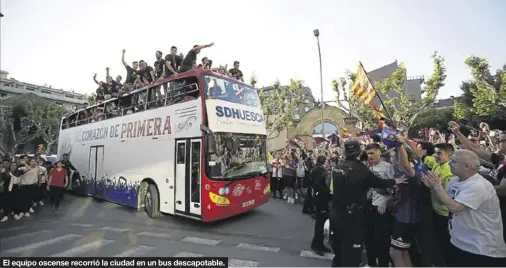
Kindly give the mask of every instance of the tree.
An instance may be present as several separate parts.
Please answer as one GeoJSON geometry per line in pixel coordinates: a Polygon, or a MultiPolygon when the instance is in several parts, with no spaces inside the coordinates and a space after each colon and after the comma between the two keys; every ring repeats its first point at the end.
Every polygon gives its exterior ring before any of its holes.
{"type": "Polygon", "coordinates": [[[88,105],[92,105],[96,103],[96,93],[92,93],[90,94],[87,93],[84,95],[84,99],[88,105]]]}
{"type": "Polygon", "coordinates": [[[460,119],[471,119],[474,117],[481,117],[490,120],[506,120],[506,63],[502,68],[497,70],[494,75],[490,70],[490,66],[488,61],[484,58],[472,56],[466,59],[465,63],[471,71],[472,79],[462,84],[461,89],[464,93],[463,98],[455,103],[455,116],[460,119]]]}
{"type": "MultiPolygon", "coordinates": [[[[401,63],[398,69],[389,77],[381,81],[374,82],[376,90],[388,98],[382,99],[386,107],[379,107],[386,116],[391,116],[391,121],[398,125],[401,121],[407,127],[407,131],[412,126],[419,115],[433,109],[439,90],[444,84],[446,77],[446,69],[444,65],[444,59],[435,52],[432,56],[434,69],[432,74],[425,84],[425,92],[421,100],[411,99],[405,90],[406,72],[406,67],[401,63]]],[[[347,110],[353,115],[365,122],[369,126],[377,124],[377,120],[371,108],[366,106],[359,100],[354,98],[354,96],[344,96],[347,100],[349,108],[347,110]]],[[[348,91],[352,87],[355,76],[348,73],[348,78],[341,78],[337,81],[333,82],[335,90],[338,94],[338,99],[342,95],[342,91],[346,90],[346,85],[349,84],[348,91]]],[[[338,101],[342,109],[344,105],[338,101]]]]}
{"type": "Polygon", "coordinates": [[[48,154],[52,153],[58,140],[58,136],[62,117],[67,113],[67,110],[61,106],[51,103],[46,104],[34,106],[29,112],[28,118],[31,122],[36,128],[37,132],[37,136],[41,137],[47,144],[46,149],[48,154]]]}
{"type": "Polygon", "coordinates": [[[3,101],[4,106],[0,106],[0,153],[14,155],[17,151],[19,146],[30,143],[34,138],[41,137],[48,143],[47,149],[51,150],[51,146],[57,141],[59,127],[61,118],[66,112],[64,108],[38,96],[35,94],[29,93],[5,99],[3,101]]]}
{"type": "Polygon", "coordinates": [[[28,117],[27,107],[19,104],[18,104],[14,106],[3,106],[0,110],[0,117],[1,125],[0,138],[1,142],[0,147],[0,151],[5,155],[14,155],[21,144],[22,145],[27,144],[36,137],[36,132],[28,117]]]}
{"type": "Polygon", "coordinates": [[[353,96],[355,95],[350,96],[347,92],[351,92],[354,82],[356,78],[356,74],[347,71],[346,76],[332,81],[332,88],[337,94],[336,100],[337,106],[351,116],[355,117],[365,123],[367,128],[374,128],[378,126],[378,121],[371,108],[365,106],[363,102],[358,99],[353,96]],[[347,105],[343,104],[346,103],[347,105]]]}
{"type": "Polygon", "coordinates": [[[419,115],[414,122],[411,127],[413,131],[409,133],[411,137],[412,136],[417,136],[417,131],[422,128],[435,128],[439,130],[442,129],[447,129],[447,125],[449,121],[453,120],[453,109],[431,109],[419,115]]]}
{"type": "Polygon", "coordinates": [[[260,88],[259,95],[262,107],[267,130],[267,136],[270,138],[275,138],[279,136],[280,132],[288,127],[293,126],[295,110],[302,104],[304,97],[302,88],[303,86],[303,82],[299,80],[291,80],[289,86],[283,87],[281,86],[279,81],[276,81],[271,89],[260,88]]]}

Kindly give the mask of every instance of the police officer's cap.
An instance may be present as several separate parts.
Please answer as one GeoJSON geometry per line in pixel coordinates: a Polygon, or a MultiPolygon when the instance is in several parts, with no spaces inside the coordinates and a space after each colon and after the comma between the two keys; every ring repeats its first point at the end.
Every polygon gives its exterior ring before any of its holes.
{"type": "Polygon", "coordinates": [[[361,146],[359,142],[355,140],[350,140],[352,141],[346,141],[344,144],[344,154],[347,156],[351,156],[356,155],[358,156],[361,152],[361,146]]]}

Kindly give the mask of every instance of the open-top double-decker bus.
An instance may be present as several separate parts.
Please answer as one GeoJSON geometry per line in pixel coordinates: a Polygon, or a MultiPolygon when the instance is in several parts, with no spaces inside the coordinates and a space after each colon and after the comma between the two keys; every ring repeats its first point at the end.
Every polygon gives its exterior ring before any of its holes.
{"type": "Polygon", "coordinates": [[[269,176],[267,162],[265,123],[257,90],[241,82],[208,70],[196,69],[159,81],[151,86],[133,91],[128,94],[93,105],[77,111],[63,118],[59,137],[58,154],[59,160],[66,153],[76,170],[77,176],[72,176],[69,189],[77,194],[91,196],[140,210],[145,210],[150,217],[156,217],[162,213],[178,215],[208,222],[226,218],[251,210],[267,202],[270,197],[269,176]]]}

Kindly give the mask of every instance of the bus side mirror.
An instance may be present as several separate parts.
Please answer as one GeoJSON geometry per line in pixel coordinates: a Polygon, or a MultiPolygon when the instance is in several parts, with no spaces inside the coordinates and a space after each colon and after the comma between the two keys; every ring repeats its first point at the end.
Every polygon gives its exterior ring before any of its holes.
{"type": "Polygon", "coordinates": [[[207,135],[206,136],[206,142],[208,151],[207,151],[209,155],[216,154],[216,142],[214,136],[215,135],[209,134],[207,135]]]}

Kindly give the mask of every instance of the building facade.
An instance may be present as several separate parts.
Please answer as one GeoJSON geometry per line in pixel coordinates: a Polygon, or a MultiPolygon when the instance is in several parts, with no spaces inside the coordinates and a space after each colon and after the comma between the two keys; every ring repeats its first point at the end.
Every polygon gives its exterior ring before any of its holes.
{"type": "Polygon", "coordinates": [[[80,107],[86,103],[84,94],[74,93],[76,92],[53,88],[50,86],[41,86],[19,81],[13,78],[9,78],[9,73],[0,69],[0,100],[29,93],[33,93],[40,97],[62,106],[70,110],[75,108],[80,107]]]}
{"type": "MultiPolygon", "coordinates": [[[[406,76],[406,79],[404,83],[404,89],[410,99],[415,100],[421,100],[423,92],[422,85],[424,82],[424,76],[406,76]]],[[[397,60],[394,61],[394,62],[374,70],[370,71],[367,73],[370,79],[373,83],[382,81],[387,78],[391,77],[391,76],[399,67],[397,60]]],[[[383,101],[384,100],[399,97],[399,93],[391,91],[386,96],[380,92],[378,92],[383,101]]],[[[379,107],[382,105],[377,97],[371,102],[375,105],[379,107]]]]}

